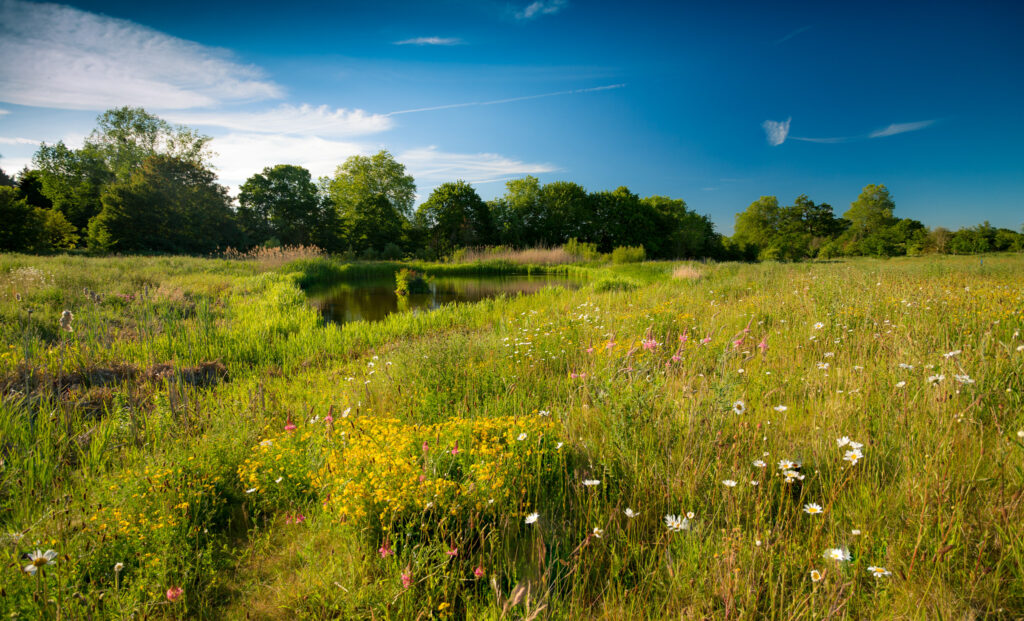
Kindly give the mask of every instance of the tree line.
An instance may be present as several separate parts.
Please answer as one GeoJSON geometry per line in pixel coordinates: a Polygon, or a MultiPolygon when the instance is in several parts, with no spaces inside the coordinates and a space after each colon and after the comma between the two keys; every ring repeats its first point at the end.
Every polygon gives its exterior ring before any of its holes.
{"type": "Polygon", "coordinates": [[[125,107],[106,111],[80,149],[71,149],[62,143],[40,145],[32,164],[13,179],[0,171],[0,250],[38,253],[82,249],[97,253],[172,253],[207,254],[265,246],[315,245],[329,252],[362,258],[443,258],[459,248],[496,245],[518,248],[583,244],[605,254],[617,248],[642,248],[648,258],[691,258],[784,260],[851,255],[893,255],[929,252],[980,252],[1024,249],[1024,235],[984,225],[952,232],[892,216],[894,204],[885,186],[868,186],[840,219],[829,206],[800,195],[793,206],[780,206],[776,197],[762,197],[737,216],[734,236],[719,235],[708,217],[692,211],[683,200],[657,196],[642,198],[625,187],[594,193],[566,180],[543,184],[533,176],[508,181],[504,195],[485,202],[465,180],[441,184],[415,209],[416,181],[389,152],[349,157],[332,175],[315,180],[305,167],[283,164],[268,167],[246,180],[234,202],[210,166],[210,138],[183,126],[173,126],[140,108],[125,107]]]}

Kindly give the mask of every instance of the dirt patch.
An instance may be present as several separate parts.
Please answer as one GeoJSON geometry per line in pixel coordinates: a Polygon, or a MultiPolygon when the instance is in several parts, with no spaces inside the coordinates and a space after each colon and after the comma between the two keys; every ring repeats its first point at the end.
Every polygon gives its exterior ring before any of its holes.
{"type": "MultiPolygon", "coordinates": [[[[0,394],[22,393],[35,394],[49,393],[77,399],[82,395],[92,392],[101,397],[98,401],[107,401],[103,389],[129,382],[142,381],[157,382],[178,378],[185,383],[197,387],[207,387],[229,380],[229,372],[221,361],[207,361],[191,367],[177,367],[170,363],[156,364],[144,370],[129,364],[118,364],[101,367],[97,366],[53,376],[37,368],[31,368],[21,365],[5,377],[0,378],[0,394]]],[[[97,399],[87,398],[88,403],[97,399]]]]}
{"type": "Polygon", "coordinates": [[[187,384],[204,387],[214,385],[220,382],[228,381],[229,377],[228,371],[224,364],[219,361],[207,361],[191,367],[180,367],[176,368],[171,364],[164,363],[152,366],[146,371],[144,376],[147,380],[156,381],[180,377],[187,384]]]}

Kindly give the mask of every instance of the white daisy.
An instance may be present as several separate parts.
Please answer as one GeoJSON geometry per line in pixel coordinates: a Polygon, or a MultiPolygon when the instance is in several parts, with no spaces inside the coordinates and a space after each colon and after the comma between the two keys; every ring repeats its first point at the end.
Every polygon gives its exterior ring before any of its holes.
{"type": "Polygon", "coordinates": [[[735,414],[740,415],[744,414],[746,410],[746,405],[742,400],[738,400],[732,404],[732,410],[735,414]]]}
{"type": "Polygon", "coordinates": [[[849,437],[844,436],[840,438],[835,439],[838,447],[842,447],[848,445],[851,441],[849,437]]]}
{"type": "Polygon", "coordinates": [[[687,518],[682,517],[675,515],[669,514],[665,516],[666,528],[671,532],[679,532],[689,529],[689,522],[687,518]]]}
{"type": "Polygon", "coordinates": [[[734,480],[723,480],[722,483],[724,486],[729,487],[731,488],[736,486],[737,482],[734,480]]]}
{"type": "Polygon", "coordinates": [[[753,466],[759,468],[766,468],[767,464],[763,460],[759,459],[752,461],[753,466]]]}
{"type": "Polygon", "coordinates": [[[880,578],[890,576],[891,572],[884,567],[876,566],[868,566],[868,572],[876,578],[880,578]]]}
{"type": "Polygon", "coordinates": [[[780,404],[780,405],[775,406],[773,409],[778,412],[784,412],[788,410],[788,407],[780,404]]]}
{"type": "Polygon", "coordinates": [[[627,507],[624,511],[624,513],[628,518],[632,519],[639,515],[639,513],[634,511],[630,508],[627,507]]]}
{"type": "Polygon", "coordinates": [[[589,487],[596,486],[600,484],[602,482],[599,480],[592,479],[588,479],[583,481],[583,485],[589,487]]]}
{"type": "Polygon", "coordinates": [[[839,562],[849,561],[851,560],[851,556],[847,549],[833,548],[825,551],[823,555],[826,558],[839,562]]]}
{"type": "Polygon", "coordinates": [[[538,513],[534,512],[529,514],[525,518],[525,523],[528,525],[535,523],[539,517],[538,513]]]}
{"type": "Polygon", "coordinates": [[[31,563],[24,567],[24,572],[34,576],[39,568],[50,565],[55,565],[58,553],[51,549],[44,552],[38,549],[28,555],[31,563]]]}
{"type": "Polygon", "coordinates": [[[823,513],[823,508],[819,504],[813,503],[808,503],[803,507],[804,512],[810,515],[819,515],[823,513]]]}

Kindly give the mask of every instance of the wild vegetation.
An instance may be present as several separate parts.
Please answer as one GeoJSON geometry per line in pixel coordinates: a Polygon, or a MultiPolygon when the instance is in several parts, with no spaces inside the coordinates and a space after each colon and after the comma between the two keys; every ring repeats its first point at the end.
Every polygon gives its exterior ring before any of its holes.
{"type": "Polygon", "coordinates": [[[339,263],[313,254],[296,260],[45,257],[0,254],[0,594],[11,618],[738,618],[1017,618],[1024,609],[1024,262],[1019,255],[779,264],[660,262],[527,266],[511,263],[339,263]],[[341,326],[321,321],[302,291],[318,283],[392,273],[403,267],[435,275],[499,269],[561,270],[587,280],[578,291],[559,288],[341,326]]]}

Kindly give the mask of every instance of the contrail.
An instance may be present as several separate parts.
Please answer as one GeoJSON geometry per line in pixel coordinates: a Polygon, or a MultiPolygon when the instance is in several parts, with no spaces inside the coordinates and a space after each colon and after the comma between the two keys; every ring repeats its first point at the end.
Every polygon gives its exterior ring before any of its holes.
{"type": "Polygon", "coordinates": [[[594,92],[616,89],[625,87],[626,83],[621,83],[596,87],[561,91],[541,94],[524,96],[490,101],[479,101],[451,104],[420,108],[396,111],[385,114],[384,116],[390,116],[413,113],[465,107],[476,106],[483,106],[501,104],[548,97],[594,92]]]}

